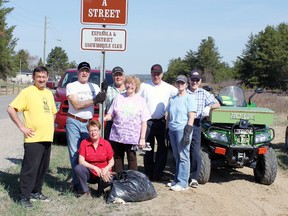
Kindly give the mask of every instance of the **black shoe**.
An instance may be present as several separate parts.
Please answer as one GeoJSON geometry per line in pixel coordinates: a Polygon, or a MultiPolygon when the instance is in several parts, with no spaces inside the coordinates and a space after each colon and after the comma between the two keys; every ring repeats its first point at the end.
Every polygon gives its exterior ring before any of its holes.
{"type": "Polygon", "coordinates": [[[50,199],[46,196],[41,193],[42,192],[38,192],[36,193],[31,193],[31,201],[37,201],[37,200],[45,202],[49,202],[52,200],[50,199]]]}
{"type": "Polygon", "coordinates": [[[80,194],[84,192],[80,189],[79,185],[74,185],[70,187],[69,191],[73,192],[75,194],[80,194]]]}
{"type": "Polygon", "coordinates": [[[23,198],[19,200],[19,203],[24,207],[30,209],[34,208],[33,204],[32,204],[28,198],[23,198]]]}

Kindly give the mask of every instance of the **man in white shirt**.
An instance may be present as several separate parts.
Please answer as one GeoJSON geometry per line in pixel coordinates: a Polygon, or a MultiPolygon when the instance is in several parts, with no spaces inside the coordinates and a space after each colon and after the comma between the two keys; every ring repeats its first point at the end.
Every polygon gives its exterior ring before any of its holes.
{"type": "Polygon", "coordinates": [[[88,131],[86,126],[89,120],[93,118],[94,112],[94,105],[97,103],[102,103],[106,98],[106,93],[100,91],[100,89],[98,85],[88,82],[90,75],[90,64],[86,62],[81,62],[78,66],[78,80],[74,82],[68,84],[66,88],[66,95],[68,100],[69,106],[67,117],[66,126],[66,131],[67,143],[70,157],[70,161],[72,170],[72,177],[73,191],[78,193],[79,182],[74,170],[75,167],[78,163],[78,150],[80,146],[81,141],[89,137],[88,131]]]}
{"type": "Polygon", "coordinates": [[[146,142],[149,142],[152,148],[152,150],[145,153],[144,158],[144,164],[145,174],[151,179],[156,181],[163,180],[163,172],[165,168],[167,159],[167,154],[168,148],[165,143],[165,133],[166,123],[165,116],[166,108],[168,104],[170,97],[176,95],[178,91],[177,88],[169,84],[162,80],[163,75],[163,71],[161,65],[156,64],[151,67],[151,80],[141,84],[141,87],[139,93],[145,100],[148,106],[151,115],[151,119],[147,123],[146,142]],[[155,160],[154,159],[154,155],[155,137],[157,141],[157,148],[155,160]]]}

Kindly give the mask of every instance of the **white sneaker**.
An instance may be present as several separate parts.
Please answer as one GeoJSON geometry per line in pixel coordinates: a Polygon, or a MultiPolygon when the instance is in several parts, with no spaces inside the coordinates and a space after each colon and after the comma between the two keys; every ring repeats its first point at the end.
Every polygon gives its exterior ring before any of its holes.
{"type": "Polygon", "coordinates": [[[167,182],[167,186],[171,188],[172,186],[176,185],[176,182],[173,181],[168,183],[167,182]]]}
{"type": "Polygon", "coordinates": [[[179,192],[177,191],[182,191],[190,189],[188,188],[189,187],[185,188],[177,184],[175,185],[170,187],[171,190],[175,191],[179,192]]]}
{"type": "Polygon", "coordinates": [[[199,184],[197,180],[193,179],[192,179],[189,184],[189,186],[191,186],[193,188],[198,188],[199,184]]]}

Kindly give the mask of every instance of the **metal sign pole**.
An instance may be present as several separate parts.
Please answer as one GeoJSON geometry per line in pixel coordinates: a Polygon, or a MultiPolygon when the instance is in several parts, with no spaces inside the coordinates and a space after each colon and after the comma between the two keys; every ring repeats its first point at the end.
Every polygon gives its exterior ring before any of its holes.
{"type": "MultiPolygon", "coordinates": [[[[101,132],[101,136],[104,137],[104,116],[105,106],[105,102],[104,100],[103,104],[99,104],[99,116],[102,129],[101,132]]],[[[100,89],[102,83],[105,78],[105,51],[102,51],[102,66],[100,72],[100,89]]],[[[105,25],[102,27],[105,28],[105,25]]]]}

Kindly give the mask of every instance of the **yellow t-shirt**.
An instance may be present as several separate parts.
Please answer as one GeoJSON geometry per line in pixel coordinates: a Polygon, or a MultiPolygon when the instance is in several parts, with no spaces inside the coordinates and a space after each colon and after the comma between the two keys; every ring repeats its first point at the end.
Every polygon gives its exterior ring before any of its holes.
{"type": "Polygon", "coordinates": [[[24,138],[24,142],[30,143],[35,142],[52,142],[54,133],[54,115],[57,112],[52,92],[46,89],[40,90],[34,85],[26,88],[22,90],[19,94],[10,104],[11,107],[16,108],[19,112],[23,112],[24,120],[25,127],[33,129],[35,135],[32,137],[24,138]]]}

